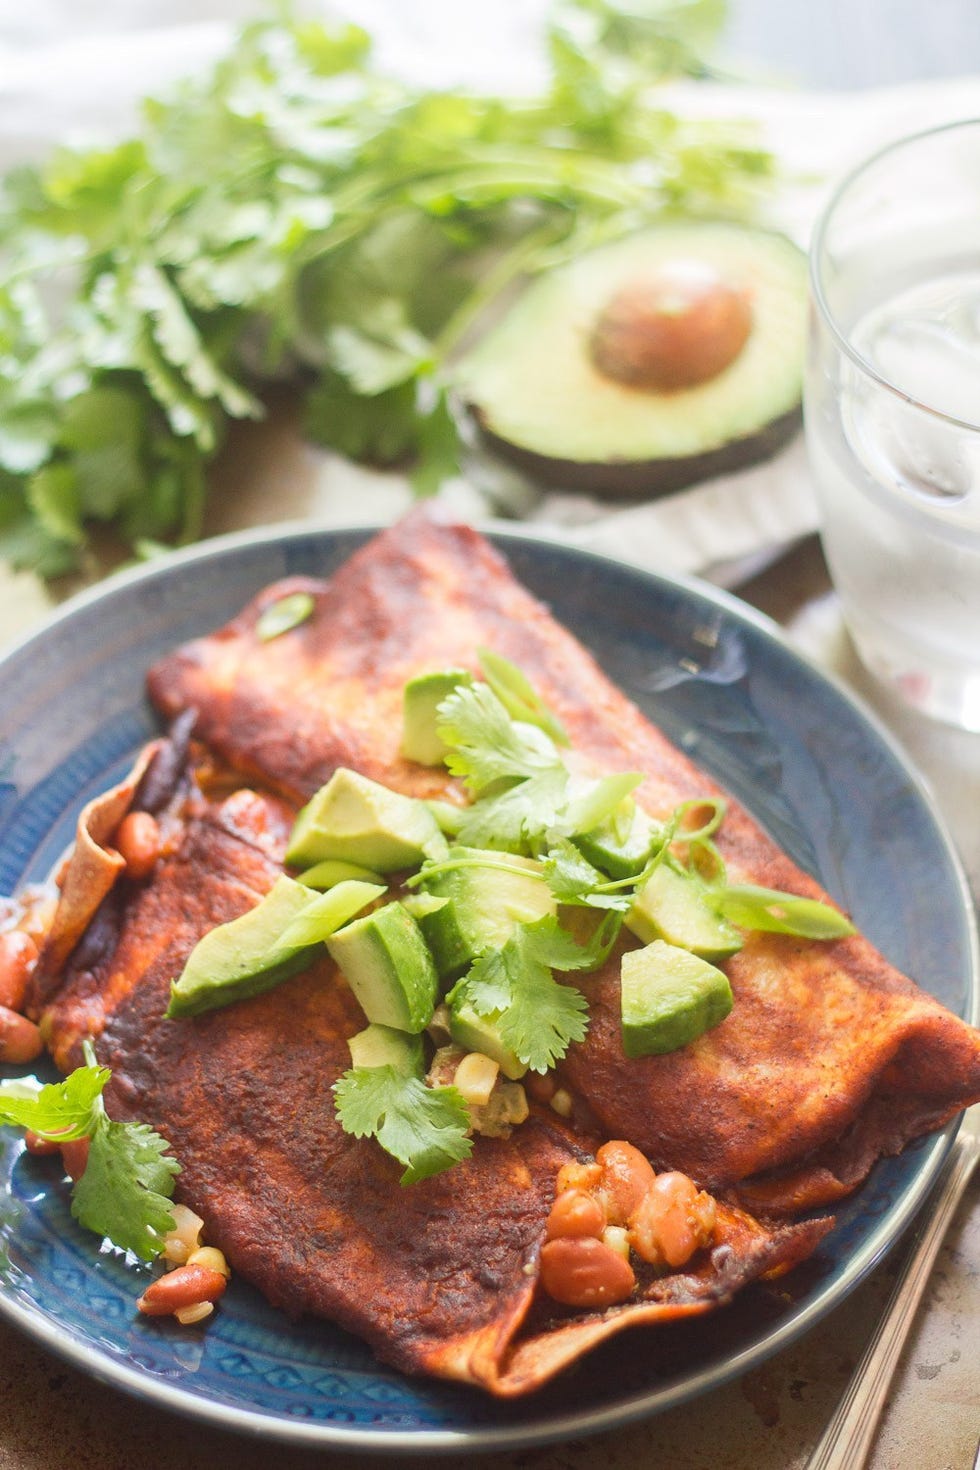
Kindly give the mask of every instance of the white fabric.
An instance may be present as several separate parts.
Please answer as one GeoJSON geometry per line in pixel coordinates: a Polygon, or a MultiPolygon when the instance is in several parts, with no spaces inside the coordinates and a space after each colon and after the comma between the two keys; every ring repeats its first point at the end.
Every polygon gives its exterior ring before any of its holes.
{"type": "MultiPolygon", "coordinates": [[[[268,9],[256,0],[80,0],[0,0],[0,168],[41,155],[59,141],[86,142],[117,136],[136,124],[141,96],[165,92],[178,78],[208,65],[227,47],[239,21],[268,9]]],[[[512,478],[510,511],[592,548],[649,566],[708,574],[732,583],[774,549],[816,529],[818,519],[799,438],[771,462],[651,502],[620,507],[579,494],[541,494],[512,478]]],[[[865,155],[904,133],[980,113],[980,76],[858,93],[821,93],[685,82],[666,89],[665,104],[686,112],[754,118],[784,167],[786,181],[773,200],[772,221],[806,245],[816,212],[837,179],[865,155]]],[[[379,63],[425,84],[473,85],[517,92],[540,82],[543,63],[537,39],[547,0],[519,0],[480,7],[444,0],[359,0],[347,9],[378,38],[379,63]]],[[[362,472],[324,454],[315,498],[317,518],[344,521],[386,518],[409,500],[404,482],[362,472]]],[[[468,513],[499,509],[468,486],[454,485],[449,494],[468,513]]]]}

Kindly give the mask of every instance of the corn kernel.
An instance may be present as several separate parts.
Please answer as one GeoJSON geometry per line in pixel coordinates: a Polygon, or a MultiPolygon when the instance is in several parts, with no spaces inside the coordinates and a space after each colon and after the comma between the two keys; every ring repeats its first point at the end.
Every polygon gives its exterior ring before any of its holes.
{"type": "Polygon", "coordinates": [[[558,1088],[550,1100],[550,1106],[558,1115],[567,1118],[571,1117],[573,1110],[573,1098],[566,1088],[558,1088]]]}
{"type": "Polygon", "coordinates": [[[204,1301],[176,1310],[173,1315],[182,1325],[191,1325],[207,1318],[212,1314],[214,1307],[211,1302],[204,1301]]]}
{"type": "Polygon", "coordinates": [[[162,1253],[164,1261],[170,1266],[175,1267],[186,1264],[190,1253],[188,1243],[175,1234],[166,1236],[164,1248],[162,1253]]]}
{"type": "Polygon", "coordinates": [[[230,1280],[231,1272],[224,1254],[220,1249],[210,1246],[203,1246],[191,1252],[187,1259],[187,1264],[200,1266],[218,1272],[230,1280]]]}
{"type": "Polygon", "coordinates": [[[204,1224],[203,1219],[183,1204],[177,1204],[173,1206],[174,1226],[172,1231],[168,1233],[167,1240],[175,1237],[180,1239],[186,1243],[189,1251],[197,1248],[200,1243],[200,1234],[204,1224]]]}
{"type": "Polygon", "coordinates": [[[478,1106],[483,1106],[488,1102],[499,1074],[499,1063],[480,1052],[470,1052],[464,1056],[455,1070],[454,1083],[467,1103],[478,1106]]]}
{"type": "Polygon", "coordinates": [[[629,1233],[625,1226],[607,1225],[603,1231],[601,1239],[604,1243],[628,1261],[630,1256],[630,1250],[629,1233]]]}

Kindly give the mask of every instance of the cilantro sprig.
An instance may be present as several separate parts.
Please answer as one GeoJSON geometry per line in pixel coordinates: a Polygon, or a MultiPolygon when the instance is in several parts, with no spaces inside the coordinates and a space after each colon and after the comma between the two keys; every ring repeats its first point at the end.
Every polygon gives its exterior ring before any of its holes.
{"type": "Polygon", "coordinates": [[[492,1019],[505,1045],[531,1070],[544,1074],[566,1053],[570,1044],[584,1039],[588,1025],[588,1004],[580,990],[556,980],[553,971],[595,970],[608,954],[619,928],[619,915],[610,914],[587,945],[580,945],[551,915],[531,923],[519,923],[501,948],[484,951],[449,993],[448,1005],[466,1003],[480,1016],[492,1019]]]}
{"type": "Polygon", "coordinates": [[[468,1133],[470,1123],[469,1110],[460,1092],[454,1087],[429,1087],[418,1076],[408,1075],[390,1064],[374,1067],[355,1067],[346,1072],[333,1086],[338,1119],[346,1132],[357,1138],[372,1137],[393,1157],[406,1166],[399,1182],[405,1186],[434,1175],[469,1157],[473,1145],[468,1133]]]}
{"type": "Polygon", "coordinates": [[[173,1228],[174,1218],[170,1202],[179,1165],[169,1152],[168,1142],[145,1124],[114,1121],[107,1116],[102,1093],[111,1075],[110,1069],[95,1064],[91,1048],[86,1044],[86,1063],[57,1083],[42,1085],[32,1078],[0,1082],[0,1123],[31,1130],[41,1138],[60,1144],[83,1137],[91,1139],[85,1171],[72,1187],[71,1214],[83,1226],[147,1262],[163,1250],[164,1237],[173,1228]]]}
{"type": "Polygon", "coordinates": [[[38,167],[16,168],[0,184],[0,554],[53,576],[78,564],[98,523],[109,523],[130,545],[143,550],[200,536],[207,489],[206,470],[233,421],[262,413],[261,388],[276,377],[308,385],[304,420],[310,436],[353,458],[381,465],[413,465],[416,491],[429,494],[457,472],[464,447],[453,403],[454,351],[493,301],[518,279],[675,211],[750,216],[768,185],[774,164],[746,122],[688,120],[666,111],[657,83],[682,71],[699,72],[718,17],[717,0],[668,0],[649,11],[615,0],[555,0],[545,36],[551,76],[538,94],[515,98],[419,89],[382,73],[361,27],[280,17],[251,24],[209,76],[187,82],[168,100],[147,102],[139,134],[108,147],[57,150],[38,167]]]}

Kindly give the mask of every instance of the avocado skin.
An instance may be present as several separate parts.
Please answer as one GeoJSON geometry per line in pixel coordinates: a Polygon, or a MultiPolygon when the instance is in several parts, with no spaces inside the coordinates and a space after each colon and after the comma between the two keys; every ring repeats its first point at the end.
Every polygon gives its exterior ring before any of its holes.
{"type": "Polygon", "coordinates": [[[690,456],[649,460],[585,461],[556,458],[522,447],[492,432],[480,411],[470,404],[469,409],[480,430],[481,438],[486,448],[546,488],[586,492],[607,499],[640,501],[681,490],[701,481],[749,467],[768,460],[793,439],[802,425],[802,405],[796,405],[752,434],[690,456]]]}
{"type": "Polygon", "coordinates": [[[481,433],[484,447],[542,485],[619,500],[644,500],[759,462],[787,443],[800,426],[806,330],[807,258],[797,244],[779,231],[718,219],[673,216],[610,240],[533,277],[464,355],[455,372],[460,396],[481,433]],[[670,341],[657,336],[656,313],[645,315],[646,292],[684,266],[702,270],[752,302],[750,330],[732,359],[713,369],[714,332],[725,325],[716,310],[690,328],[696,335],[687,342],[681,329],[674,345],[680,364],[695,348],[699,330],[705,330],[705,376],[658,385],[620,378],[597,350],[610,309],[625,296],[637,302],[632,338],[624,317],[612,363],[645,363],[645,350],[670,351],[670,341]]]}

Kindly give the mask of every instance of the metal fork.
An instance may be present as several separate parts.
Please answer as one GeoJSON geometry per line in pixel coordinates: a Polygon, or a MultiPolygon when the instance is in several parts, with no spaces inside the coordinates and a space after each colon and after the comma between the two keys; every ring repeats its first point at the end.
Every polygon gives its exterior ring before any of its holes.
{"type": "Polygon", "coordinates": [[[807,1470],[859,1470],[866,1464],[894,1371],[939,1250],[958,1203],[980,1158],[980,1103],[965,1112],[941,1181],[932,1197],[931,1213],[897,1280],[882,1317],[825,1432],[807,1464],[807,1470]]]}

